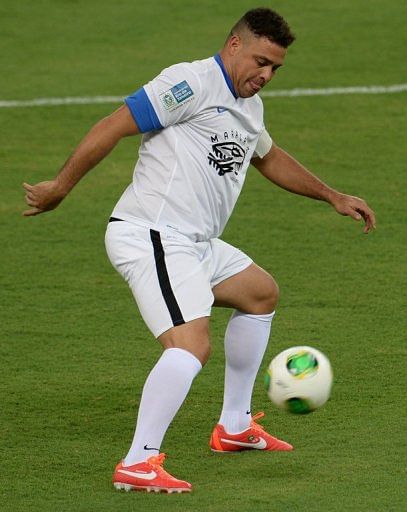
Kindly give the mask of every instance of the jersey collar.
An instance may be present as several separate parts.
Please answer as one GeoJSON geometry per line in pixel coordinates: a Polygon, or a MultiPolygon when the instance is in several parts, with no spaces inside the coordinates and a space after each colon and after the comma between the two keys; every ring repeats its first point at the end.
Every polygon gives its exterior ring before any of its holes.
{"type": "Polygon", "coordinates": [[[214,57],[215,60],[221,69],[223,75],[229,89],[235,98],[236,99],[238,99],[238,97],[233,86],[232,80],[227,72],[220,56],[218,52],[214,57]]]}

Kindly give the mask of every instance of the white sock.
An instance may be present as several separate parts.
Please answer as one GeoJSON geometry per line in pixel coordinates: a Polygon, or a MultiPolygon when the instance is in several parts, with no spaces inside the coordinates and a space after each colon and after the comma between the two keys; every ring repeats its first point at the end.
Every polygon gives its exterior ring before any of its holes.
{"type": "Polygon", "coordinates": [[[264,315],[251,315],[235,311],[229,321],[225,336],[225,348],[226,364],[223,408],[219,422],[227,432],[232,434],[241,432],[250,426],[251,417],[251,398],[255,380],[270,336],[271,324],[275,312],[264,315]]]}
{"type": "Polygon", "coordinates": [[[124,460],[124,465],[129,466],[158,454],[160,449],[163,438],[171,422],[178,411],[187,395],[193,380],[202,368],[200,361],[191,353],[185,350],[177,348],[171,348],[165,350],[147,378],[144,387],[138,413],[137,424],[132,444],[128,453],[124,460]]]}

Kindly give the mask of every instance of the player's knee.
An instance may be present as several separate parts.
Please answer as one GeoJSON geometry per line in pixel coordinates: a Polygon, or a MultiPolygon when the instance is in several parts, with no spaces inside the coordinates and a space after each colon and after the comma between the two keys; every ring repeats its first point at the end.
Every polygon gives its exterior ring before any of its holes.
{"type": "Polygon", "coordinates": [[[211,345],[209,339],[202,338],[200,339],[193,339],[173,345],[178,348],[181,348],[189,352],[195,356],[200,362],[204,366],[208,360],[210,356],[211,352],[211,345]]]}
{"type": "Polygon", "coordinates": [[[271,275],[264,283],[262,287],[259,287],[255,303],[253,306],[252,314],[268,314],[273,312],[276,308],[279,298],[279,288],[276,282],[271,275]]]}
{"type": "Polygon", "coordinates": [[[206,363],[210,356],[211,350],[208,321],[208,318],[202,318],[187,323],[177,327],[171,328],[158,338],[164,349],[171,348],[181,348],[191,353],[201,362],[202,366],[206,363]]]}
{"type": "Polygon", "coordinates": [[[280,293],[278,285],[274,279],[272,277],[272,282],[270,287],[268,299],[268,308],[270,313],[274,311],[276,308],[279,298],[280,293]]]}
{"type": "Polygon", "coordinates": [[[203,367],[205,365],[209,358],[211,354],[211,346],[209,342],[209,340],[207,344],[202,344],[199,350],[199,352],[196,356],[200,361],[203,367]]]}
{"type": "Polygon", "coordinates": [[[197,336],[197,337],[187,340],[183,344],[183,348],[191,353],[201,362],[202,366],[204,366],[208,360],[210,356],[211,352],[211,346],[210,342],[209,337],[205,336],[197,336]]]}

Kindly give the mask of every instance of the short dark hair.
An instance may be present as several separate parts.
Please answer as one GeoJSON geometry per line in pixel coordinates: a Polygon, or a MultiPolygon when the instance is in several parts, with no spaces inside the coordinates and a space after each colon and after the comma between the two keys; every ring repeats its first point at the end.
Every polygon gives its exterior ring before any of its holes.
{"type": "Polygon", "coordinates": [[[231,34],[233,34],[243,27],[247,28],[254,34],[259,37],[265,37],[282,47],[286,48],[294,42],[295,36],[292,32],[287,22],[276,12],[268,8],[264,8],[260,7],[247,11],[240,20],[236,23],[232,29],[231,34]]]}

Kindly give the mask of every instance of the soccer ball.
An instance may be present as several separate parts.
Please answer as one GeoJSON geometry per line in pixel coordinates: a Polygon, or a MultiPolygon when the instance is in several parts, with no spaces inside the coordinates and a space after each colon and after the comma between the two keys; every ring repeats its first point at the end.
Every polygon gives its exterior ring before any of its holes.
{"type": "Polygon", "coordinates": [[[276,406],[296,414],[306,414],[319,408],[326,403],[330,395],[333,377],[330,362],[324,354],[314,348],[307,346],[296,346],[285,350],[277,355],[271,362],[268,368],[266,376],[266,385],[268,396],[276,406]]]}

